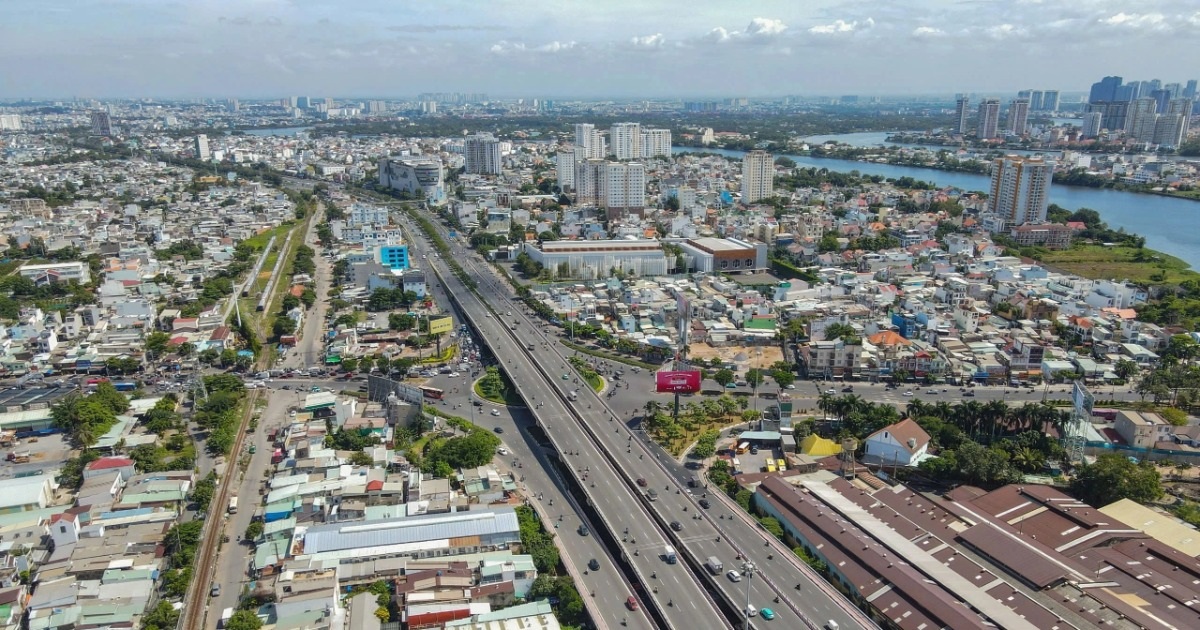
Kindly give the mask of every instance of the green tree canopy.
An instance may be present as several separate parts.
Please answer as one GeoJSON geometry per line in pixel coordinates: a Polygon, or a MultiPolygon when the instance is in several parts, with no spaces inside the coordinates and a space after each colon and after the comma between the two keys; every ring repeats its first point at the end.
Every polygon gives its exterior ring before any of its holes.
{"type": "Polygon", "coordinates": [[[1161,497],[1164,491],[1161,482],[1161,476],[1155,467],[1148,461],[1134,462],[1125,456],[1113,453],[1099,455],[1094,464],[1086,464],[1079,468],[1071,484],[1071,491],[1079,499],[1095,507],[1101,507],[1124,498],[1128,498],[1141,503],[1148,503],[1161,497]]]}

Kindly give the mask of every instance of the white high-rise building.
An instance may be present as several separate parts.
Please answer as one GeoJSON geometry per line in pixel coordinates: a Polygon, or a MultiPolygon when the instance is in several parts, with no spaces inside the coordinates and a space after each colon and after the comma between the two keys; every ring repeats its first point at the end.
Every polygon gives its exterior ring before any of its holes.
{"type": "Polygon", "coordinates": [[[744,155],[742,170],[741,195],[742,193],[741,203],[746,204],[753,203],[761,199],[771,197],[773,193],[774,159],[771,154],[761,150],[754,150],[744,155]]]}
{"type": "Polygon", "coordinates": [[[645,165],[635,162],[606,162],[604,166],[600,189],[600,204],[606,209],[609,220],[626,213],[643,213],[646,204],[645,179],[645,165]]]}
{"type": "Polygon", "coordinates": [[[0,114],[0,130],[22,130],[21,117],[17,114],[0,114]]]}
{"type": "Polygon", "coordinates": [[[469,136],[465,139],[464,146],[465,169],[467,173],[497,175],[501,173],[502,167],[502,156],[501,143],[490,134],[483,133],[469,136]]]}
{"type": "Polygon", "coordinates": [[[644,129],[642,132],[641,143],[641,158],[664,157],[671,157],[672,153],[672,138],[670,129],[644,129]]]}
{"type": "Polygon", "coordinates": [[[988,98],[980,103],[978,112],[977,129],[977,137],[982,140],[988,140],[998,137],[999,125],[1000,101],[996,98],[988,98]]]}
{"type": "Polygon", "coordinates": [[[968,128],[969,106],[969,97],[966,95],[961,95],[956,99],[955,118],[954,126],[955,132],[961,135],[966,135],[968,128]]]}
{"type": "Polygon", "coordinates": [[[1007,126],[1008,135],[1021,136],[1025,134],[1028,122],[1028,116],[1030,109],[1030,99],[1018,98],[1011,101],[1008,109],[1007,126]]]}
{"type": "Polygon", "coordinates": [[[1015,225],[1040,224],[1045,222],[1050,188],[1052,181],[1054,161],[1039,158],[1010,155],[996,160],[992,163],[989,203],[989,211],[1004,220],[1004,232],[1015,225]]]}
{"type": "Polygon", "coordinates": [[[575,124],[575,147],[584,149],[586,155],[584,159],[602,159],[606,157],[606,146],[602,135],[595,129],[594,125],[587,123],[575,124]]]}
{"type": "Polygon", "coordinates": [[[633,160],[642,158],[642,135],[640,123],[614,123],[610,129],[609,138],[612,153],[614,158],[618,160],[633,160]]]}
{"type": "Polygon", "coordinates": [[[575,183],[575,170],[576,166],[575,159],[576,152],[575,149],[559,150],[555,157],[556,171],[556,175],[559,187],[564,190],[568,188],[574,189],[575,183]]]}
{"type": "Polygon", "coordinates": [[[601,199],[602,181],[605,176],[606,160],[590,158],[579,159],[580,151],[577,147],[576,155],[574,183],[575,187],[574,204],[579,205],[598,205],[601,199]]]}
{"type": "Polygon", "coordinates": [[[407,192],[416,197],[425,199],[432,204],[440,204],[446,202],[442,163],[436,158],[416,157],[382,158],[378,164],[378,180],[380,185],[386,188],[407,192]]]}
{"type": "Polygon", "coordinates": [[[1157,120],[1157,101],[1151,97],[1143,97],[1134,100],[1130,105],[1126,127],[1127,137],[1140,142],[1150,143],[1154,141],[1154,133],[1157,120]]]}
{"type": "Polygon", "coordinates": [[[208,143],[208,137],[204,134],[196,135],[195,142],[195,155],[197,160],[209,160],[211,155],[208,143]]]}

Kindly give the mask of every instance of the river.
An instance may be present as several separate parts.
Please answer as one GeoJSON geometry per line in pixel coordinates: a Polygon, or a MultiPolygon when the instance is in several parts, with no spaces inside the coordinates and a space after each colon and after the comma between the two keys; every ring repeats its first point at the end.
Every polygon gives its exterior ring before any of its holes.
{"type": "MultiPolygon", "coordinates": [[[[1085,207],[1097,210],[1112,229],[1122,229],[1145,237],[1147,247],[1176,256],[1195,268],[1200,268],[1200,230],[1188,227],[1195,226],[1200,219],[1200,202],[1149,194],[1071,186],[1051,185],[1049,202],[1072,210],[1085,207]]],[[[930,182],[939,187],[953,187],[969,191],[986,191],[990,184],[988,176],[923,168],[794,155],[782,155],[796,161],[799,166],[826,169],[839,172],[857,171],[867,175],[877,175],[892,179],[906,176],[930,182]]],[[[746,152],[716,149],[698,149],[674,146],[674,153],[706,152],[739,158],[746,152]]],[[[865,134],[844,134],[855,136],[865,134]]]]}

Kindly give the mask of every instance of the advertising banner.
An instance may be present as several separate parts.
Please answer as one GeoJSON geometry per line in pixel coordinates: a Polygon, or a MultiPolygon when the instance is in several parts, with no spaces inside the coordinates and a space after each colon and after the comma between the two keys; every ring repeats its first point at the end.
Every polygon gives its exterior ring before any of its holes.
{"type": "Polygon", "coordinates": [[[429,334],[433,335],[449,333],[453,330],[453,321],[451,317],[441,317],[443,318],[431,319],[429,322],[429,334]]]}
{"type": "Polygon", "coordinates": [[[664,370],[656,373],[656,391],[662,393],[694,393],[701,390],[701,372],[693,370],[669,371],[664,370]]]}

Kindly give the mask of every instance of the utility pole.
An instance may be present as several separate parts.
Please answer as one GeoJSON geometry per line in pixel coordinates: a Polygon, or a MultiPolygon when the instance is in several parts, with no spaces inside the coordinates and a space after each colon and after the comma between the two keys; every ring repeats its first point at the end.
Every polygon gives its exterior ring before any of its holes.
{"type": "Polygon", "coordinates": [[[743,619],[743,630],[748,630],[750,617],[748,613],[750,605],[750,583],[756,570],[756,567],[753,562],[747,561],[742,564],[742,571],[746,581],[744,601],[744,606],[742,611],[743,619]]]}

